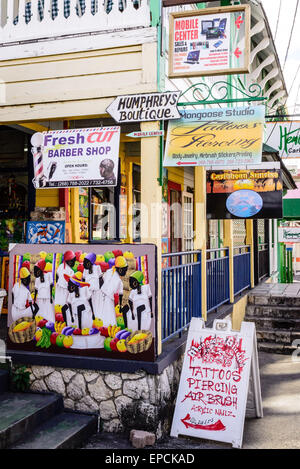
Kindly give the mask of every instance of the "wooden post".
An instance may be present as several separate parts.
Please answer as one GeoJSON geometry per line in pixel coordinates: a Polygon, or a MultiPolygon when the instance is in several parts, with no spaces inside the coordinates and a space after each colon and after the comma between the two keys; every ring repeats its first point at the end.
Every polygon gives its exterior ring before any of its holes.
{"type": "MultiPolygon", "coordinates": [[[[162,263],[161,254],[162,213],[162,189],[158,182],[159,175],[160,155],[160,142],[159,137],[141,138],[141,243],[154,243],[157,247],[157,302],[158,308],[157,313],[157,333],[158,355],[162,350],[161,326],[162,322],[161,313],[161,290],[162,286],[161,279],[161,267],[162,263]]],[[[143,122],[141,125],[141,131],[159,130],[159,122],[143,122]]]]}
{"type": "Polygon", "coordinates": [[[194,184],[195,189],[194,196],[194,202],[195,224],[194,249],[197,250],[197,249],[201,250],[201,287],[201,303],[202,317],[206,322],[207,318],[207,289],[206,266],[206,229],[207,225],[206,216],[206,172],[205,167],[195,167],[195,171],[194,175],[195,179],[194,184]]]}
{"type": "Polygon", "coordinates": [[[227,247],[229,252],[229,282],[230,302],[234,304],[234,274],[233,243],[233,224],[231,219],[229,220],[224,220],[224,247],[227,247]]]}
{"type": "Polygon", "coordinates": [[[247,221],[246,219],[246,244],[250,246],[250,268],[251,273],[250,278],[251,284],[251,288],[254,288],[255,284],[254,281],[254,247],[253,226],[253,221],[252,219],[248,219],[247,221]]]}

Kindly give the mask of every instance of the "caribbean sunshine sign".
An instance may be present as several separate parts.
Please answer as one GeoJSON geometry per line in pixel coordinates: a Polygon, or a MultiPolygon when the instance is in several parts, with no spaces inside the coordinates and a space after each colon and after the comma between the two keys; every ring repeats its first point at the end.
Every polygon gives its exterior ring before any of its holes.
{"type": "Polygon", "coordinates": [[[226,108],[212,108],[203,110],[187,109],[180,112],[182,118],[169,122],[164,159],[164,166],[208,166],[217,165],[224,166],[254,164],[260,164],[262,156],[262,149],[265,106],[256,106],[254,107],[226,108]]]}
{"type": "Polygon", "coordinates": [[[248,219],[246,218],[278,219],[282,218],[282,179],[281,170],[269,170],[261,168],[249,170],[212,170],[206,172],[207,182],[207,219],[226,219],[237,218],[248,219]]]}

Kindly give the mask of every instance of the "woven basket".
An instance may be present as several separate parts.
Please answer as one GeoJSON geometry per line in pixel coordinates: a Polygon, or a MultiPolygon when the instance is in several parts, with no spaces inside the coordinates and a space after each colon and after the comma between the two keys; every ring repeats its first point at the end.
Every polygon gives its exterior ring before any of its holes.
{"type": "Polygon", "coordinates": [[[31,317],[21,317],[10,325],[8,333],[9,336],[11,341],[15,343],[21,343],[30,342],[33,338],[36,331],[36,321],[31,317]],[[32,322],[31,326],[25,330],[16,332],[13,331],[14,327],[23,321],[27,321],[32,322]]]}
{"type": "Polygon", "coordinates": [[[139,330],[135,331],[130,334],[125,341],[126,349],[127,347],[128,352],[135,354],[143,352],[149,349],[151,345],[153,337],[151,332],[148,330],[139,330]],[[128,345],[128,343],[137,333],[146,333],[147,337],[141,341],[137,343],[128,345]]]}

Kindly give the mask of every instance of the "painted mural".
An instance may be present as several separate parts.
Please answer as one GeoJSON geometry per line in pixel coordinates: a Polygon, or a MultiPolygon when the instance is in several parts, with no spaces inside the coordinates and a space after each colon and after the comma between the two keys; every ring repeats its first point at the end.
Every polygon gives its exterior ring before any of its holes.
{"type": "Polygon", "coordinates": [[[16,245],[10,253],[10,275],[9,286],[10,292],[8,322],[8,349],[54,353],[87,355],[96,357],[153,361],[156,355],[155,333],[156,327],[156,249],[154,245],[110,245],[106,245],[86,246],[86,251],[82,251],[82,245],[47,245],[47,251],[41,251],[40,246],[16,245]]]}

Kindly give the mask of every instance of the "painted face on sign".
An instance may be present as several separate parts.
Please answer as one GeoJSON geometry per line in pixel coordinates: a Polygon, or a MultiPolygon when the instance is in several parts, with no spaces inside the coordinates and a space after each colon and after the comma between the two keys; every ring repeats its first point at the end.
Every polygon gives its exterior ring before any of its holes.
{"type": "Polygon", "coordinates": [[[113,173],[114,167],[114,162],[110,159],[105,159],[100,163],[99,172],[100,170],[100,175],[101,177],[106,179],[110,178],[114,178],[114,171],[113,173]]]}

